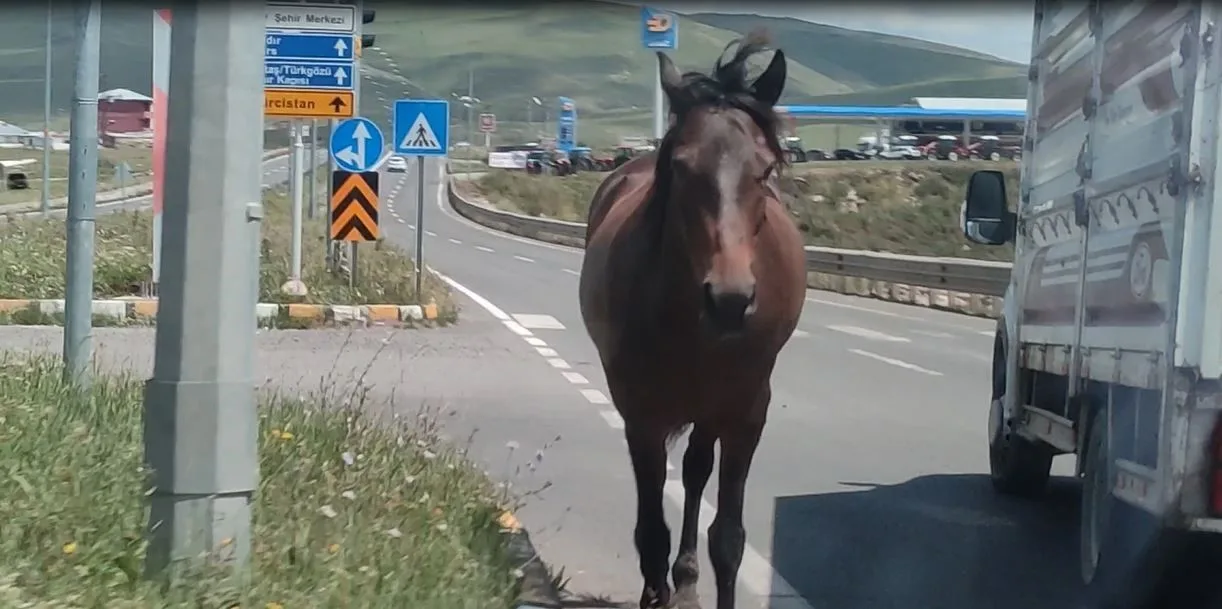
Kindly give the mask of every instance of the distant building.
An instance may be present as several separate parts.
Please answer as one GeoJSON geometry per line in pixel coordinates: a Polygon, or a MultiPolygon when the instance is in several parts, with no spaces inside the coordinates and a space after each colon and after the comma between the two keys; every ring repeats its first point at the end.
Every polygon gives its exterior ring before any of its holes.
{"type": "Polygon", "coordinates": [[[127,89],[112,89],[98,94],[98,125],[99,135],[146,132],[151,129],[151,113],[152,98],[127,89]]]}
{"type": "Polygon", "coordinates": [[[0,146],[9,147],[18,147],[24,144],[25,140],[31,135],[27,130],[12,124],[0,121],[0,146]]]}

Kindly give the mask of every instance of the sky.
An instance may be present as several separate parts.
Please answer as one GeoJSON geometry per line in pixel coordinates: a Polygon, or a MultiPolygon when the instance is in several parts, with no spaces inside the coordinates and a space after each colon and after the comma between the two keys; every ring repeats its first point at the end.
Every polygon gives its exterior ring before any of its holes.
{"type": "Polygon", "coordinates": [[[943,3],[936,0],[879,3],[866,1],[816,3],[755,1],[741,2],[675,0],[651,2],[651,6],[682,12],[716,12],[754,14],[777,17],[789,17],[841,27],[910,37],[962,47],[1023,63],[1029,62],[1033,19],[1033,3],[1005,2],[975,4],[964,2],[943,3]]]}

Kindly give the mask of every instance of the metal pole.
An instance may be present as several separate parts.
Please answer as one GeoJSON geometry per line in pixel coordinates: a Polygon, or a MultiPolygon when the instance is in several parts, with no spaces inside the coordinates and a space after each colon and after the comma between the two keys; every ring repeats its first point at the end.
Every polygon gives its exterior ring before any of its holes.
{"type": "Polygon", "coordinates": [[[162,277],[153,377],[145,386],[144,435],[145,460],[153,469],[146,575],[159,576],[172,562],[207,555],[244,566],[250,553],[252,496],[258,485],[257,426],[253,372],[262,182],[263,64],[253,58],[264,52],[264,5],[243,0],[183,0],[175,4],[171,65],[173,97],[169,101],[168,157],[180,161],[167,164],[165,181],[168,204],[164,212],[164,273],[162,277]]]}
{"type": "Polygon", "coordinates": [[[90,385],[89,370],[92,358],[92,307],[95,213],[98,149],[97,104],[100,64],[100,0],[75,4],[77,50],[73,108],[70,121],[70,147],[67,231],[64,350],[67,379],[83,388],[90,385]]]}
{"type": "MultiPolygon", "coordinates": [[[[324,191],[324,198],[326,202],[324,208],[326,211],[325,215],[328,228],[326,232],[327,254],[327,260],[328,268],[333,272],[338,272],[339,265],[338,262],[339,253],[337,247],[337,242],[333,241],[330,236],[330,220],[331,216],[330,205],[330,198],[331,178],[329,177],[327,182],[328,186],[324,191]]],[[[325,148],[328,160],[328,176],[332,176],[337,167],[335,160],[331,154],[329,143],[325,148]]],[[[338,122],[334,119],[330,119],[328,125],[328,139],[335,129],[338,122]]]]}
{"type": "Polygon", "coordinates": [[[357,281],[358,265],[358,242],[349,242],[349,289],[355,289],[357,281]]]}
{"type": "Polygon", "coordinates": [[[416,228],[415,235],[416,239],[415,248],[414,282],[417,304],[423,304],[422,298],[423,258],[424,226],[425,188],[425,170],[426,156],[417,156],[418,173],[417,177],[418,185],[416,213],[416,228]]]}
{"type": "Polygon", "coordinates": [[[290,168],[290,191],[292,210],[291,221],[292,227],[290,280],[283,291],[295,295],[303,295],[304,291],[299,289],[301,285],[302,262],[303,202],[303,169],[302,165],[304,158],[303,143],[301,135],[300,121],[294,119],[291,123],[293,141],[290,168]]]}
{"type": "Polygon", "coordinates": [[[659,141],[665,133],[666,122],[665,118],[664,95],[660,81],[661,77],[661,67],[659,61],[652,61],[655,65],[654,94],[654,138],[659,141]]]}
{"type": "Polygon", "coordinates": [[[48,217],[50,213],[50,166],[51,148],[49,138],[49,124],[51,115],[52,97],[52,57],[53,5],[52,0],[48,0],[47,5],[45,41],[44,92],[43,164],[42,173],[41,212],[44,217],[48,217]]]}
{"type": "Polygon", "coordinates": [[[314,220],[316,213],[316,181],[317,153],[316,146],[317,136],[316,132],[317,124],[317,119],[311,119],[309,129],[309,141],[307,157],[309,159],[307,168],[308,182],[306,193],[307,202],[306,207],[309,219],[314,220]]]}

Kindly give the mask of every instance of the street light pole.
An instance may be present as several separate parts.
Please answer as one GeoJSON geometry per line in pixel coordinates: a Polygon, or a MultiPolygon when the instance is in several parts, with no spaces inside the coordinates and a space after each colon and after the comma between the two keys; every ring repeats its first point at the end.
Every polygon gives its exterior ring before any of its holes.
{"type": "Polygon", "coordinates": [[[53,5],[52,0],[47,0],[45,43],[44,56],[44,112],[42,177],[41,210],[43,216],[48,218],[50,211],[50,198],[49,194],[50,178],[50,161],[49,124],[51,115],[52,95],[52,57],[53,5]]]}

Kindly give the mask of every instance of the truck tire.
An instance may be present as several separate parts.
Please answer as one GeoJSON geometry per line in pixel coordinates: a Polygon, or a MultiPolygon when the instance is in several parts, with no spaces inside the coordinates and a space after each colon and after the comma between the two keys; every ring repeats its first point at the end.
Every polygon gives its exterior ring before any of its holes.
{"type": "Polygon", "coordinates": [[[989,413],[989,443],[990,477],[994,489],[1001,494],[1025,497],[1038,496],[1047,489],[1054,454],[1049,446],[1021,437],[1014,428],[1014,422],[1005,420],[1003,403],[1006,390],[1006,338],[999,331],[995,338],[993,364],[993,390],[989,413]]]}
{"type": "Polygon", "coordinates": [[[1111,492],[1115,479],[1113,464],[1117,449],[1112,441],[1123,441],[1123,434],[1109,438],[1107,410],[1099,410],[1093,418],[1087,438],[1080,513],[1080,558],[1087,605],[1093,609],[1160,609],[1174,607],[1204,607],[1217,600],[1216,574],[1213,570],[1219,562],[1218,540],[1212,535],[1194,534],[1166,527],[1160,518],[1116,498],[1111,492]]]}

